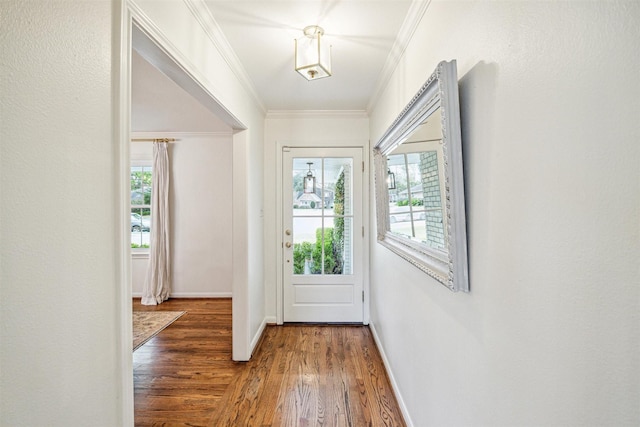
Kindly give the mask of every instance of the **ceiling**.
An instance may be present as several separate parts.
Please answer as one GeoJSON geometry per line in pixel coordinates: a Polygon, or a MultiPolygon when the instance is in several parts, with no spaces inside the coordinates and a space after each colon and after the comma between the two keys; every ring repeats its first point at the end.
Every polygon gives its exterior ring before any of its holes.
{"type": "Polygon", "coordinates": [[[230,127],[176,83],[148,62],[137,52],[133,49],[132,56],[131,107],[131,127],[133,132],[212,132],[229,131],[230,127]]]}
{"type": "MultiPolygon", "coordinates": [[[[212,17],[228,43],[228,47],[237,58],[235,71],[255,95],[266,111],[317,110],[367,110],[385,76],[394,65],[394,53],[403,42],[402,37],[415,19],[411,0],[204,0],[212,17]],[[324,28],[325,34],[322,42],[331,43],[332,77],[308,82],[294,70],[294,40],[303,36],[302,29],[309,25],[318,25],[324,28]]],[[[132,84],[132,126],[134,131],[213,131],[229,129],[206,108],[142,58],[134,54],[132,84]]]]}
{"type": "Polygon", "coordinates": [[[366,110],[378,80],[411,5],[410,0],[205,0],[213,17],[244,68],[259,97],[267,110],[366,110]],[[325,30],[323,42],[331,44],[332,77],[313,81],[308,81],[294,71],[294,39],[302,37],[304,26],[319,25],[325,30]]]}

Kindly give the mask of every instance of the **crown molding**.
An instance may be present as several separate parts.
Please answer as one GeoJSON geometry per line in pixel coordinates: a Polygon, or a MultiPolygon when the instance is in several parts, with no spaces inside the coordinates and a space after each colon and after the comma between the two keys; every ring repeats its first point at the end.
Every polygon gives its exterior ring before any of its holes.
{"type": "Polygon", "coordinates": [[[367,111],[363,110],[269,110],[266,115],[266,119],[298,119],[302,118],[311,119],[320,118],[347,119],[354,119],[369,118],[367,111]]]}
{"type": "Polygon", "coordinates": [[[392,75],[396,69],[399,62],[411,40],[429,5],[432,0],[413,0],[405,19],[379,76],[374,90],[367,106],[367,111],[371,112],[377,103],[380,97],[388,85],[392,75]]]}
{"type": "Polygon", "coordinates": [[[174,132],[152,131],[131,131],[131,139],[141,138],[144,139],[155,139],[172,138],[179,142],[183,138],[196,138],[219,137],[231,137],[234,133],[231,131],[207,132],[174,132]]]}
{"type": "Polygon", "coordinates": [[[248,74],[230,45],[224,34],[213,16],[209,8],[204,0],[183,0],[223,58],[243,87],[259,107],[264,115],[267,111],[264,104],[258,95],[252,82],[248,74]]]}

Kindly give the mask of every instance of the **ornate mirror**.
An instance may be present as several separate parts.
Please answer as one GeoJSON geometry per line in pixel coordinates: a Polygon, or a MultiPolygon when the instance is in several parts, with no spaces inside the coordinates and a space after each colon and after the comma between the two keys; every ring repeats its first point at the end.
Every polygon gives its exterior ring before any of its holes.
{"type": "Polygon", "coordinates": [[[378,242],[422,270],[454,291],[469,292],[463,172],[456,62],[440,62],[434,72],[377,143],[374,150],[376,186],[376,205],[378,232],[378,242]]]}

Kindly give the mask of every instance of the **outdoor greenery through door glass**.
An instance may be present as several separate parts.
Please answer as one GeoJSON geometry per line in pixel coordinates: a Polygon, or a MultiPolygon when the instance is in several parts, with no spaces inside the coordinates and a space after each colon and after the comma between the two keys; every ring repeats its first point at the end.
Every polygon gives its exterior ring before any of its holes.
{"type": "Polygon", "coordinates": [[[318,274],[333,275],[352,274],[352,234],[353,214],[351,190],[353,160],[349,158],[293,158],[293,211],[294,275],[318,274]],[[305,192],[303,182],[310,172],[315,179],[315,188],[311,191],[305,192]]]}

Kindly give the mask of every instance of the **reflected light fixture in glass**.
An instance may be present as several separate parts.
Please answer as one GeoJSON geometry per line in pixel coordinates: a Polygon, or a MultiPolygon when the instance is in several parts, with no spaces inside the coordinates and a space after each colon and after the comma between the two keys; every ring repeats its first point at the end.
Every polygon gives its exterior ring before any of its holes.
{"type": "Polygon", "coordinates": [[[388,188],[389,190],[396,189],[396,187],[395,174],[388,169],[387,176],[387,180],[388,188]]]}
{"type": "Polygon", "coordinates": [[[304,193],[308,194],[315,193],[315,178],[312,173],[311,168],[312,162],[306,162],[309,166],[309,170],[304,178],[303,185],[303,187],[304,193]]]}

